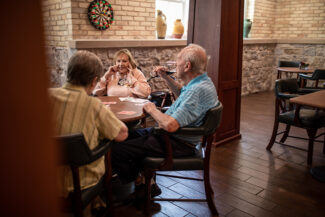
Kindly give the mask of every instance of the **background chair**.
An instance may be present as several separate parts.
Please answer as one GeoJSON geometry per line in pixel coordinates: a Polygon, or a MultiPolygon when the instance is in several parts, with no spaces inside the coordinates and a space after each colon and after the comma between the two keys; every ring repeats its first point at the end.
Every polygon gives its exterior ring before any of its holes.
{"type": "MultiPolygon", "coordinates": [[[[173,158],[172,153],[172,147],[169,138],[174,133],[169,133],[161,129],[157,128],[155,129],[157,133],[164,135],[166,146],[166,158],[146,157],[143,162],[145,170],[146,186],[146,200],[145,213],[150,216],[150,205],[151,201],[195,201],[193,202],[203,201],[207,202],[211,212],[214,215],[219,215],[213,201],[213,192],[210,184],[209,171],[210,152],[214,133],[217,128],[220,124],[223,106],[220,102],[219,105],[209,110],[205,116],[204,123],[201,127],[191,128],[184,127],[179,129],[176,133],[186,135],[199,135],[203,136],[202,142],[199,149],[201,153],[196,156],[179,158],[173,158]],[[182,171],[184,170],[203,170],[204,172],[203,179],[201,179],[186,177],[173,176],[171,177],[204,181],[206,197],[205,199],[185,199],[163,198],[151,198],[151,179],[155,177],[157,171],[182,171]]],[[[157,173],[157,175],[163,175],[158,173],[157,173]]]]}
{"type": "MultiPolygon", "coordinates": [[[[317,138],[323,134],[316,136],[317,130],[322,127],[322,122],[321,118],[325,118],[325,112],[319,110],[315,110],[306,108],[302,108],[299,106],[294,107],[294,105],[289,103],[289,99],[303,94],[314,92],[316,90],[310,89],[305,89],[299,88],[298,84],[296,79],[289,79],[285,80],[276,80],[275,85],[275,93],[276,97],[275,110],[275,117],[273,131],[270,141],[266,149],[270,151],[274,143],[277,143],[291,147],[301,150],[307,151],[308,153],[307,161],[308,165],[312,165],[313,149],[313,144],[316,138],[317,138]],[[309,141],[307,150],[293,146],[283,143],[286,141],[287,137],[291,137],[300,139],[304,139],[309,141]],[[293,126],[302,128],[307,129],[308,139],[294,136],[289,136],[290,126],[293,126]],[[285,131],[278,133],[278,129],[279,123],[287,124],[285,131]],[[283,135],[280,141],[276,141],[276,136],[282,134],[283,135]]],[[[324,141],[324,147],[325,145],[325,139],[324,141]]]]}
{"type": "Polygon", "coordinates": [[[325,69],[316,69],[311,75],[301,74],[299,74],[299,76],[302,80],[301,83],[301,87],[305,87],[307,82],[304,80],[314,80],[315,82],[315,86],[317,89],[318,85],[318,81],[323,79],[324,81],[325,79],[325,69]]]}
{"type": "Polygon", "coordinates": [[[62,211],[67,212],[73,212],[76,217],[82,217],[84,208],[96,197],[103,193],[106,193],[108,204],[107,208],[105,211],[105,216],[108,214],[112,214],[111,203],[112,205],[111,179],[112,175],[111,164],[111,156],[110,141],[104,141],[100,144],[94,149],[90,150],[84,138],[83,134],[77,134],[62,136],[55,137],[56,140],[59,146],[60,153],[62,153],[61,158],[59,162],[61,166],[62,165],[68,166],[71,168],[73,181],[73,186],[74,190],[69,194],[68,198],[60,198],[62,202],[62,211]],[[81,190],[80,186],[79,167],[89,164],[104,156],[105,154],[105,161],[106,173],[99,183],[92,187],[82,190],[81,190]]]}
{"type": "MultiPolygon", "coordinates": [[[[280,60],[278,64],[278,67],[299,67],[300,62],[299,64],[299,62],[289,61],[284,61],[280,60]]],[[[280,79],[281,79],[281,71],[278,71],[277,78],[280,79]]]]}
{"type": "Polygon", "coordinates": [[[157,107],[157,108],[163,112],[165,112],[172,104],[175,100],[173,93],[172,93],[169,91],[156,91],[151,93],[150,101],[154,103],[157,107]]]}

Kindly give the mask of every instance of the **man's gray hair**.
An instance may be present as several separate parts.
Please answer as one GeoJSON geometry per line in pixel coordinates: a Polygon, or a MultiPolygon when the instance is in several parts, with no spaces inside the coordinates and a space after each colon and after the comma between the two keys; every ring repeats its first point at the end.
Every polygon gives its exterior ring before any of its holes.
{"type": "Polygon", "coordinates": [[[182,50],[179,55],[179,57],[186,61],[190,62],[192,67],[192,71],[199,74],[204,74],[202,73],[206,72],[208,59],[207,57],[206,50],[202,47],[200,45],[194,44],[190,44],[182,50]]]}
{"type": "Polygon", "coordinates": [[[83,50],[79,51],[78,51],[72,55],[70,59],[68,64],[67,75],[67,81],[72,84],[85,87],[90,85],[95,77],[99,78],[98,79],[102,76],[103,72],[103,65],[101,60],[93,53],[88,51],[83,50]]]}

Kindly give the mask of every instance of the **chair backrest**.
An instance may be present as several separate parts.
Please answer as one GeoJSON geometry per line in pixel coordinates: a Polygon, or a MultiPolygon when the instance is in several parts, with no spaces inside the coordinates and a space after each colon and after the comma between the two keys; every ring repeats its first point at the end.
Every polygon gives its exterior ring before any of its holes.
{"type": "Polygon", "coordinates": [[[204,134],[207,135],[213,133],[214,133],[221,123],[223,106],[221,102],[219,102],[217,106],[208,110],[205,116],[203,125],[202,126],[204,129],[204,134]]]}
{"type": "Polygon", "coordinates": [[[108,149],[110,144],[109,144],[108,140],[103,141],[104,145],[100,143],[94,150],[90,150],[88,145],[82,133],[77,133],[75,134],[59,136],[55,137],[56,142],[57,141],[61,155],[60,161],[59,163],[63,165],[69,165],[79,167],[91,163],[101,157],[105,153],[106,153],[108,149]]]}
{"type": "Polygon", "coordinates": [[[280,60],[278,66],[281,67],[299,67],[300,62],[299,64],[299,62],[289,61],[284,61],[280,60]]]}
{"type": "Polygon", "coordinates": [[[311,79],[315,80],[324,79],[325,79],[325,69],[316,69],[313,73],[311,77],[311,79]]]}
{"type": "Polygon", "coordinates": [[[298,92],[299,90],[299,86],[297,82],[297,79],[285,79],[281,80],[276,80],[275,83],[275,94],[277,98],[290,98],[290,95],[288,94],[294,94],[298,92]]]}

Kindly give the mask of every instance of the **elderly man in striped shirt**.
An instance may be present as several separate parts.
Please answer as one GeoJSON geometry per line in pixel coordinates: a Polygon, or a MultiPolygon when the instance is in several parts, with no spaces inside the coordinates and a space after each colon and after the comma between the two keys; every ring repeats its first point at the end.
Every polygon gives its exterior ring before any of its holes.
{"type": "MultiPolygon", "coordinates": [[[[205,115],[208,110],[214,107],[218,104],[218,99],[216,90],[212,80],[208,77],[206,72],[207,62],[207,55],[205,49],[200,46],[195,44],[191,44],[183,49],[177,56],[177,77],[183,81],[183,86],[166,74],[166,68],[159,66],[153,70],[166,81],[169,87],[178,98],[168,110],[165,114],[159,111],[153,103],[147,103],[144,107],[145,112],[152,116],[161,128],[169,132],[175,132],[178,128],[186,126],[199,126],[203,124],[203,120],[205,115]]],[[[164,156],[164,142],[163,138],[152,133],[152,128],[146,128],[144,129],[138,129],[129,132],[129,136],[127,140],[121,143],[114,144],[112,150],[113,160],[112,164],[121,181],[125,183],[135,180],[141,167],[142,160],[147,156],[164,156]]],[[[195,146],[201,140],[200,136],[185,136],[176,135],[171,138],[171,142],[173,147],[173,156],[186,156],[195,154],[195,146]]],[[[158,190],[154,194],[152,191],[152,196],[156,196],[162,191],[158,190]]],[[[155,184],[152,189],[158,189],[155,184]]]]}
{"type": "MultiPolygon", "coordinates": [[[[105,138],[121,142],[128,137],[128,130],[124,123],[117,119],[111,110],[101,103],[99,99],[90,96],[103,72],[103,66],[101,60],[94,54],[88,51],[78,51],[69,59],[67,74],[67,83],[59,88],[51,88],[49,91],[52,108],[54,128],[57,135],[62,135],[76,133],[83,133],[85,139],[90,149],[94,149],[98,145],[100,140],[105,138]]],[[[81,167],[79,171],[80,175],[81,189],[85,189],[93,186],[97,184],[105,173],[104,156],[91,164],[81,167]]],[[[60,192],[62,196],[67,196],[73,189],[73,183],[70,167],[62,167],[60,170],[60,192]]]]}

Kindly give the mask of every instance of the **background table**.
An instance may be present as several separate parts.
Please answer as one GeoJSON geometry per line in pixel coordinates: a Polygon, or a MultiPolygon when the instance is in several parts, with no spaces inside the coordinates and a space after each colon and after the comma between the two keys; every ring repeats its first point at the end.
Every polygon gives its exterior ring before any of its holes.
{"type": "Polygon", "coordinates": [[[308,74],[313,73],[314,71],[314,69],[308,68],[307,70],[301,69],[298,67],[278,67],[276,68],[278,72],[277,78],[280,79],[281,77],[282,72],[290,73],[294,73],[297,74],[297,79],[299,75],[299,73],[308,74]]]}
{"type": "MultiPolygon", "coordinates": [[[[315,107],[313,108],[325,109],[325,90],[321,90],[313,93],[300,96],[292,98],[289,100],[292,104],[293,103],[301,105],[315,107]]],[[[325,166],[319,166],[311,168],[310,172],[314,178],[320,181],[325,182],[325,166]]]]}
{"type": "Polygon", "coordinates": [[[116,102],[116,104],[110,104],[109,107],[119,120],[120,120],[126,123],[142,119],[146,116],[143,110],[143,105],[145,104],[131,102],[127,101],[121,101],[120,102],[119,97],[111,96],[99,96],[101,97],[97,97],[103,102],[116,102]],[[136,113],[134,114],[128,115],[124,114],[120,114],[118,113],[122,111],[133,111],[136,113]]]}

